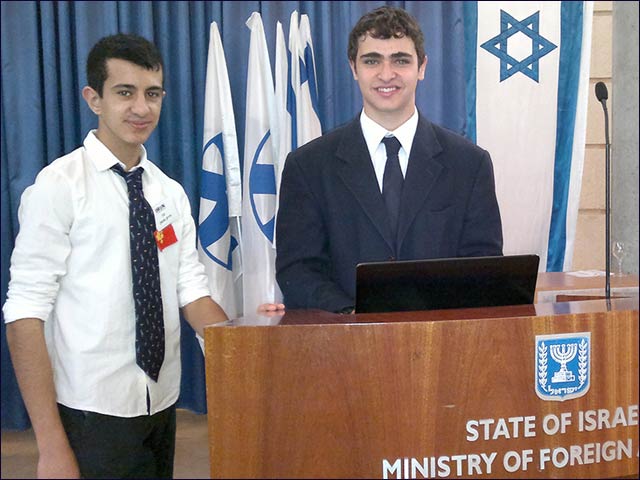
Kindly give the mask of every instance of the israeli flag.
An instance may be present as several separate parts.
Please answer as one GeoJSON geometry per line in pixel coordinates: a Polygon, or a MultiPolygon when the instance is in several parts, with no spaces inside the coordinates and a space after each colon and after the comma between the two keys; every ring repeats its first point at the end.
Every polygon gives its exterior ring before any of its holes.
{"type": "Polygon", "coordinates": [[[238,317],[241,313],[241,277],[242,269],[239,245],[239,218],[241,214],[241,180],[235,121],[230,86],[223,48],[217,24],[213,22],[210,27],[210,34],[206,74],[200,208],[198,234],[198,249],[200,261],[204,264],[213,298],[225,311],[230,318],[238,317]]]}
{"type": "Polygon", "coordinates": [[[304,13],[298,20],[298,11],[293,11],[290,17],[289,36],[289,88],[287,96],[287,110],[291,117],[291,150],[294,150],[322,134],[319,118],[317,85],[314,53],[308,16],[304,13]]]}
{"type": "Polygon", "coordinates": [[[277,133],[277,177],[276,182],[278,194],[279,192],[280,181],[286,158],[291,149],[291,142],[292,128],[291,116],[287,109],[287,96],[290,89],[289,76],[289,64],[287,56],[287,47],[285,40],[282,24],[278,21],[276,25],[276,47],[275,70],[275,104],[278,128],[277,133]]]}
{"type": "Polygon", "coordinates": [[[494,164],[497,196],[502,216],[505,254],[536,253],[541,257],[541,271],[570,271],[573,252],[584,158],[593,2],[558,2],[465,2],[465,35],[467,46],[465,64],[467,75],[467,109],[468,135],[491,153],[494,164]]]}
{"type": "Polygon", "coordinates": [[[308,15],[302,15],[298,21],[298,11],[293,11],[290,18],[288,49],[285,40],[282,24],[277,22],[276,31],[275,94],[276,115],[277,119],[276,126],[273,130],[276,137],[277,166],[276,171],[277,199],[279,203],[279,186],[286,158],[291,151],[313,139],[319,137],[322,133],[318,110],[318,94],[313,45],[308,15]]]}
{"type": "Polygon", "coordinates": [[[251,31],[249,53],[247,80],[243,189],[242,241],[243,261],[243,303],[245,315],[256,311],[261,304],[281,302],[282,296],[275,279],[275,256],[274,239],[276,204],[276,172],[275,168],[276,152],[271,128],[276,126],[275,95],[268,50],[262,20],[259,13],[253,12],[246,24],[251,31]]]}
{"type": "Polygon", "coordinates": [[[303,14],[300,18],[298,49],[298,53],[300,74],[299,85],[296,85],[297,89],[297,123],[298,147],[312,140],[322,135],[322,131],[319,116],[317,79],[315,65],[315,58],[309,19],[307,15],[303,14]]]}

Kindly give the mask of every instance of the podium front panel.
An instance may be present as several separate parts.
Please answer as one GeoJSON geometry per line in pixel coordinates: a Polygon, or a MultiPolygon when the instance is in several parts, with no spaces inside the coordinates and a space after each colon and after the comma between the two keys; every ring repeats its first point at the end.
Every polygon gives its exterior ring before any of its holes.
{"type": "MultiPolygon", "coordinates": [[[[613,307],[602,301],[537,306],[529,315],[475,318],[472,312],[421,312],[352,316],[353,320],[329,314],[296,313],[306,321],[268,326],[229,324],[205,329],[211,472],[213,478],[600,478],[638,475],[638,298],[615,301],[613,307]],[[443,321],[424,320],[439,314],[451,319],[443,321]],[[577,383],[563,388],[572,377],[577,383]]],[[[477,317],[488,317],[487,311],[477,311],[477,317]]]]}

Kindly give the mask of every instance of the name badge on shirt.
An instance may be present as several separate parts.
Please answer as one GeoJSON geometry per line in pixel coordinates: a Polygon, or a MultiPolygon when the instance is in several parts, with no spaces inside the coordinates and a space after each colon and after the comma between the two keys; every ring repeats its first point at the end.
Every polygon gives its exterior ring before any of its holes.
{"type": "Polygon", "coordinates": [[[178,218],[173,207],[169,202],[163,201],[159,201],[153,208],[157,230],[160,231],[164,229],[171,224],[178,218]]]}

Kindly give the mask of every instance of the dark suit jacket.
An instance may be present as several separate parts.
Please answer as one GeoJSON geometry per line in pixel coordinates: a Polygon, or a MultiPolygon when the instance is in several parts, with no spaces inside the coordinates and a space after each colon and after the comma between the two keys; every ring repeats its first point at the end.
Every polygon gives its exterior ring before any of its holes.
{"type": "Polygon", "coordinates": [[[495,191],[492,162],[488,153],[463,137],[437,126],[420,116],[411,151],[403,189],[397,236],[397,255],[394,250],[385,206],[358,118],[346,125],[334,130],[290,153],[286,161],[281,183],[276,239],[277,248],[276,275],[287,308],[317,308],[334,312],[355,304],[355,267],[359,262],[495,255],[502,255],[502,227],[495,191]]]}

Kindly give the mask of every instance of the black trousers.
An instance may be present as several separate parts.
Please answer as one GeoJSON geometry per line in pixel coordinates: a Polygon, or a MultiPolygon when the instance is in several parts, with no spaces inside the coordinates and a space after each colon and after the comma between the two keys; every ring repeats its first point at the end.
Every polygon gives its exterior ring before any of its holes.
{"type": "Polygon", "coordinates": [[[175,449],[176,419],[176,410],[175,405],[155,414],[129,418],[117,417],[73,409],[58,404],[61,418],[72,448],[79,464],[80,473],[83,478],[172,478],[175,449]]]}

